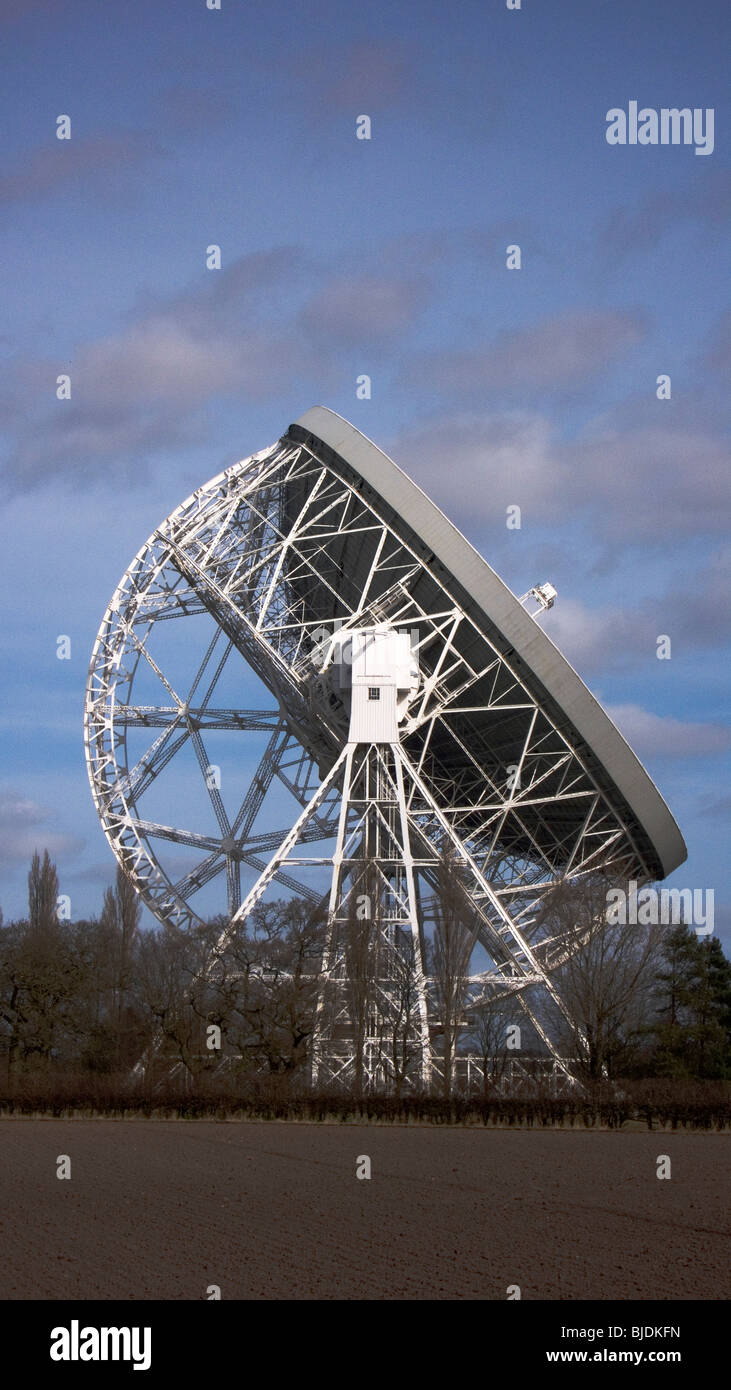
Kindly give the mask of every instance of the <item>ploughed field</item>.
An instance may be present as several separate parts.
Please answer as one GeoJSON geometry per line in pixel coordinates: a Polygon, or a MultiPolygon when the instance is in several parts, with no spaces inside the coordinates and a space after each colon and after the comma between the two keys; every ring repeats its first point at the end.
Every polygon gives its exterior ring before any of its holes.
{"type": "Polygon", "coordinates": [[[219,1285],[223,1299],[506,1299],[508,1286],[519,1285],[523,1299],[720,1299],[729,1297],[728,1137],[721,1134],[499,1130],[272,1123],[0,1119],[0,1298],[207,1299],[210,1285],[219,1285]],[[59,1156],[70,1158],[71,1180],[56,1177],[59,1156]],[[657,1178],[659,1155],[670,1157],[670,1180],[657,1178]],[[370,1158],[371,1180],[355,1176],[361,1157],[370,1158]]]}

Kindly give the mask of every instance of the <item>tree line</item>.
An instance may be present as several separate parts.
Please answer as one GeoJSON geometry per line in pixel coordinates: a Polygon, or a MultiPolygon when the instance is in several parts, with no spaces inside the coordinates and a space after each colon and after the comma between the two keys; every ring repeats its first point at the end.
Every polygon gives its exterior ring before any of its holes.
{"type": "MultiPolygon", "coordinates": [[[[297,899],[259,904],[246,924],[229,930],[226,951],[215,949],[228,920],[219,917],[190,929],[142,927],[138,895],[121,869],[104,895],[99,916],[74,922],[59,920],[57,872],[47,852],[34,855],[28,878],[28,917],[0,926],[0,1077],[11,1083],[27,1075],[128,1074],[146,1063],[178,1067],[193,1080],[228,1063],[236,1079],[266,1074],[308,1086],[315,1028],[330,1008],[329,1026],[336,1027],[337,1008],[345,1001],[355,1044],[352,1089],[359,1096],[369,1089],[365,1067],[369,1046],[381,1060],[380,1083],[397,1095],[408,1085],[418,1090],[419,1026],[419,967],[410,933],[397,928],[390,945],[390,1010],[378,1009],[383,937],[378,908],[366,916],[351,910],[344,938],[344,995],[337,997],[325,979],[324,962],[328,929],[324,913],[297,899]]],[[[731,1075],[731,967],[716,937],[698,937],[689,926],[639,928],[610,925],[603,910],[608,880],[597,874],[557,889],[545,899],[541,923],[551,935],[567,937],[575,949],[556,965],[554,977],[573,1023],[559,1020],[563,1050],[588,1082],[626,1077],[727,1080],[731,1075]]],[[[424,949],[432,1018],[430,1044],[439,1065],[435,1088],[450,1096],[461,1087],[460,1059],[467,1053],[479,1061],[486,1095],[500,1085],[514,1057],[537,1052],[540,1046],[514,995],[476,997],[469,973],[474,927],[454,864],[446,856],[431,906],[431,933],[424,949]],[[511,1030],[523,1020],[522,1055],[510,1050],[511,1030]]]]}

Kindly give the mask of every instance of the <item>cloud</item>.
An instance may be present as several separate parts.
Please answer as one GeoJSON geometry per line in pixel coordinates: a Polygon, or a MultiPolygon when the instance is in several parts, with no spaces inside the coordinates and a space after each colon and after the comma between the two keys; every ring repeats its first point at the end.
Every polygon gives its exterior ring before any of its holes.
{"type": "Polygon", "coordinates": [[[207,272],[195,286],[153,304],[139,306],[138,319],[165,316],[199,333],[242,333],[242,315],[246,316],[246,325],[275,320],[282,324],[284,313],[291,313],[292,294],[311,285],[321,273],[317,262],[296,245],[286,244],[278,247],[247,253],[224,265],[221,271],[207,272]]]}
{"type": "Polygon", "coordinates": [[[728,444],[724,439],[701,428],[693,429],[671,415],[665,423],[652,421],[651,408],[646,411],[644,422],[626,427],[608,420],[590,428],[571,446],[567,456],[572,464],[572,492],[582,504],[593,504],[602,513],[605,533],[626,540],[659,541],[678,531],[690,536],[697,532],[724,530],[731,491],[728,444]]]}
{"type": "Polygon", "coordinates": [[[594,673],[625,665],[634,657],[654,657],[656,651],[657,619],[653,622],[646,612],[608,608],[598,609],[571,598],[562,598],[560,594],[554,607],[541,623],[546,633],[581,674],[594,673]]]}
{"type": "Polygon", "coordinates": [[[229,121],[235,112],[235,89],[231,86],[201,87],[192,83],[178,82],[165,89],[160,95],[160,115],[163,125],[172,132],[199,133],[204,134],[229,121]]]}
{"type": "Polygon", "coordinates": [[[389,107],[407,95],[411,84],[406,46],[399,41],[361,40],[346,46],[330,44],[308,50],[292,75],[295,81],[306,87],[308,96],[316,95],[316,108],[351,112],[353,117],[389,107]]]}
{"type": "Polygon", "coordinates": [[[707,350],[703,358],[703,365],[727,378],[731,375],[731,309],[722,315],[711,335],[707,350]]]}
{"type": "Polygon", "coordinates": [[[556,449],[553,428],[545,417],[531,412],[513,412],[457,413],[398,434],[390,449],[393,456],[425,491],[443,506],[448,515],[505,521],[506,505],[528,499],[548,520],[562,516],[562,493],[568,481],[568,472],[556,449]]]}
{"type": "Polygon", "coordinates": [[[97,861],[87,867],[66,873],[64,878],[71,884],[89,884],[93,886],[107,887],[113,884],[116,872],[116,861],[112,853],[103,861],[97,861]]]}
{"type": "Polygon", "coordinates": [[[27,827],[42,823],[47,816],[47,810],[35,802],[12,789],[6,788],[0,791],[0,829],[4,831],[12,827],[23,826],[27,827]]]}
{"type": "Polygon", "coordinates": [[[606,711],[635,751],[642,757],[681,758],[712,755],[724,752],[731,746],[731,731],[726,726],[710,723],[698,723],[681,721],[673,717],[656,715],[635,704],[606,705],[606,711]]]}
{"type": "Polygon", "coordinates": [[[50,809],[26,797],[11,788],[0,789],[0,863],[6,866],[30,861],[35,850],[47,850],[52,858],[77,854],[83,848],[84,842],[81,838],[44,828],[52,813],[50,809]]]}
{"type": "Polygon", "coordinates": [[[407,374],[410,381],[427,381],[437,390],[459,397],[479,392],[482,397],[500,391],[550,390],[575,386],[586,382],[644,339],[647,329],[644,315],[638,311],[585,309],[555,315],[529,327],[503,332],[490,345],[468,352],[423,353],[412,364],[407,374]]]}
{"type": "Polygon", "coordinates": [[[731,213],[731,171],[720,169],[710,171],[697,180],[690,188],[649,190],[633,208],[618,206],[611,211],[599,228],[598,242],[603,261],[609,249],[617,260],[654,248],[667,235],[677,227],[690,221],[700,222],[711,228],[725,226],[731,213]]]}
{"type": "Polygon", "coordinates": [[[72,380],[72,399],[57,403],[52,394],[59,367],[42,361],[19,363],[4,385],[5,417],[12,424],[21,401],[30,415],[16,423],[16,441],[6,472],[6,483],[15,491],[30,490],[57,476],[71,480],[104,478],[104,465],[116,465],[127,478],[136,477],[151,455],[186,445],[206,435],[200,411],[212,400],[235,396],[258,400],[286,390],[296,378],[312,369],[313,354],[278,317],[278,294],[293,285],[301,273],[301,255],[292,247],[243,257],[222,272],[211,272],[192,291],[155,302],[122,331],[83,345],[67,368],[72,380]],[[49,400],[53,402],[46,410],[33,412],[33,402],[49,400]]]}
{"type": "Polygon", "coordinates": [[[0,26],[13,24],[28,17],[36,17],[49,14],[57,14],[57,0],[4,0],[0,7],[0,26]]]}
{"type": "MultiPolygon", "coordinates": [[[[105,339],[82,350],[71,367],[72,397],[25,431],[10,460],[6,478],[17,491],[35,487],[55,476],[92,480],[102,466],[119,463],[128,478],[139,477],[141,464],[148,464],[151,456],[185,446],[208,437],[200,411],[215,398],[265,399],[286,391],[307,367],[304,344],[275,330],[250,329],[240,336],[221,333],[216,338],[171,318],[151,318],[116,338],[105,339]]],[[[48,373],[45,395],[56,375],[48,373]]]]}
{"type": "Polygon", "coordinates": [[[297,247],[282,247],[241,257],[221,271],[206,272],[189,291],[147,303],[122,331],[82,345],[66,369],[72,380],[71,400],[57,402],[53,394],[59,367],[49,362],[18,362],[2,386],[5,421],[15,427],[16,439],[5,475],[7,485],[16,492],[32,489],[55,477],[93,482],[108,476],[113,465],[120,477],[138,478],[153,455],[203,440],[211,433],[204,412],[214,402],[239,400],[262,401],[302,392],[306,382],[323,394],[342,377],[341,354],[362,344],[385,347],[413,321],[425,299],[426,282],[418,278],[337,276],[327,281],[322,267],[297,247]],[[33,411],[33,403],[41,401],[45,408],[33,411]]]}
{"type": "Polygon", "coordinates": [[[673,537],[711,536],[726,529],[731,497],[731,471],[727,441],[699,411],[671,402],[669,415],[662,416],[663,406],[652,398],[588,423],[580,435],[566,442],[546,414],[522,411],[456,411],[433,417],[417,429],[403,431],[392,443],[391,453],[454,519],[476,524],[505,519],[505,506],[518,503],[535,525],[555,521],[582,527],[583,537],[596,540],[615,556],[629,545],[664,546],[673,537]]]}
{"type": "Polygon", "coordinates": [[[725,548],[710,558],[706,568],[684,587],[673,581],[663,593],[627,608],[589,606],[570,598],[559,598],[542,622],[547,634],[582,674],[621,668],[638,659],[650,660],[656,657],[658,635],[670,635],[674,656],[708,647],[721,647],[731,639],[731,618],[727,606],[719,603],[719,594],[727,588],[730,551],[725,548]]]}
{"type": "Polygon", "coordinates": [[[300,315],[300,321],[308,334],[320,341],[346,349],[369,348],[387,343],[410,328],[427,299],[428,283],[424,277],[401,278],[395,277],[362,276],[337,278],[313,296],[300,315]]]}
{"type": "Polygon", "coordinates": [[[36,489],[55,478],[61,478],[70,484],[104,482],[106,466],[119,465],[118,481],[130,482],[144,478],[151,456],[194,443],[196,436],[190,419],[177,421],[168,410],[153,409],[143,414],[134,411],[133,402],[131,410],[122,405],[115,411],[95,408],[75,407],[57,421],[47,419],[18,444],[11,457],[5,473],[5,480],[11,495],[36,489]]]}
{"type": "Polygon", "coordinates": [[[93,184],[95,188],[111,186],[121,173],[162,157],[164,152],[154,137],[141,131],[129,131],[86,138],[73,137],[69,140],[53,140],[29,154],[23,169],[0,174],[0,200],[6,203],[30,201],[83,185],[93,184]]]}

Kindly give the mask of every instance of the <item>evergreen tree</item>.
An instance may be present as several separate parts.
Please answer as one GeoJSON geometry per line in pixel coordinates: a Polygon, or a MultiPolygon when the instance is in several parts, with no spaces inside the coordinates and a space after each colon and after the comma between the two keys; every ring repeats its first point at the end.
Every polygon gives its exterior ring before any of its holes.
{"type": "Polygon", "coordinates": [[[663,963],[656,977],[655,1019],[650,1029],[655,1039],[653,1070],[661,1075],[706,1078],[722,1078],[731,1074],[731,963],[726,958],[716,937],[701,938],[685,924],[680,924],[666,935],[662,949],[663,963]]]}

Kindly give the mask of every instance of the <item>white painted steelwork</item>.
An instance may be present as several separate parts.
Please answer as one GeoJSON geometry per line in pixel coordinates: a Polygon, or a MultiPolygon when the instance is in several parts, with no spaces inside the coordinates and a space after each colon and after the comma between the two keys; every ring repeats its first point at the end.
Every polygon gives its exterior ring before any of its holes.
{"type": "MultiPolygon", "coordinates": [[[[389,1080],[383,1038],[402,1004],[407,964],[416,1078],[428,1082],[439,1023],[425,961],[426,940],[444,852],[456,863],[465,912],[490,965],[472,977],[471,993],[514,999],[564,1073],[555,1031],[565,1008],[552,976],[574,945],[540,926],[541,899],[558,882],[600,869],[642,882],[665,876],[686,857],[681,835],[661,797],[626,742],[535,620],[421,490],[352,425],[319,406],[293,425],[277,444],[227,469],[187,499],[151,536],[127,570],[106,612],[92,653],[85,712],[86,755],[93,794],[107,839],[146,903],[160,920],[186,926],[207,915],[198,894],[225,877],[227,917],[240,921],[267,892],[286,890],[328,904],[330,925],[314,1052],[315,1079],[326,1082],[353,1072],[353,1008],[348,979],[348,940],[359,898],[375,898],[379,998],[365,1031],[366,1081],[389,1080]],[[170,824],[150,809],[156,788],[173,775],[184,753],[190,757],[209,816],[206,826],[170,824]],[[219,733],[240,740],[243,762],[247,736],[267,736],[256,773],[234,805],[216,775],[210,746],[219,733]],[[212,703],[231,661],[241,656],[270,693],[266,710],[212,703]],[[158,651],[162,633],[183,629],[188,674],[182,687],[158,651]],[[165,846],[183,848],[195,862],[178,872],[165,865],[165,846]],[[285,788],[297,807],[290,824],[276,824],[285,788]],[[137,699],[139,680],[157,685],[159,700],[137,699]],[[149,747],[134,756],[130,742],[149,729],[149,747]],[[193,659],[187,630],[203,643],[193,659]]],[[[535,593],[544,608],[556,593],[545,584],[535,593]]],[[[174,798],[194,815],[193,792],[174,798]]]]}

